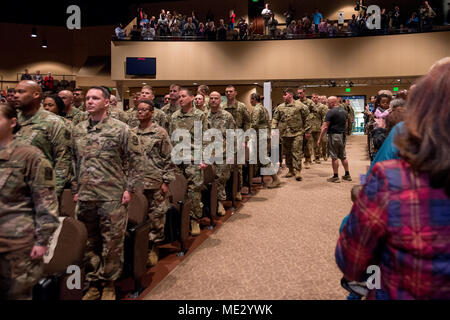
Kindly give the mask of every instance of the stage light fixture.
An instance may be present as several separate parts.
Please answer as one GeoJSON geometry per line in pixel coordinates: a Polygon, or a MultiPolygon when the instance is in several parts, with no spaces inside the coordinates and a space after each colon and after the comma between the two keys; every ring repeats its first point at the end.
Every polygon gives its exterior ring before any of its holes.
{"type": "Polygon", "coordinates": [[[42,48],[46,49],[48,46],[47,40],[43,40],[42,43],[42,48]]]}
{"type": "Polygon", "coordinates": [[[32,28],[31,37],[33,38],[37,38],[37,28],[35,27],[32,28]]]}

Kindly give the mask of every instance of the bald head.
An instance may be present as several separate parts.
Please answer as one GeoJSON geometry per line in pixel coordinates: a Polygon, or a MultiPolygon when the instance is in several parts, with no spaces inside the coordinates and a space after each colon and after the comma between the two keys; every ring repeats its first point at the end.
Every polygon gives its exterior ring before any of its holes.
{"type": "Polygon", "coordinates": [[[15,106],[23,111],[24,115],[35,112],[39,109],[42,96],[42,89],[40,85],[33,81],[29,80],[25,80],[18,83],[15,89],[14,102],[15,106]]]}
{"type": "Polygon", "coordinates": [[[335,96],[329,96],[327,100],[328,106],[330,109],[338,105],[338,98],[335,96]]]}
{"type": "Polygon", "coordinates": [[[65,110],[66,112],[71,108],[73,101],[73,94],[71,91],[67,90],[63,90],[59,92],[58,95],[63,101],[65,106],[65,110]]]}
{"type": "Polygon", "coordinates": [[[210,98],[209,105],[212,111],[215,112],[219,109],[221,101],[221,95],[219,92],[215,91],[214,91],[210,93],[210,98]]]}
{"type": "Polygon", "coordinates": [[[115,106],[113,107],[117,106],[118,101],[116,96],[112,95],[110,95],[110,106],[115,106]]]}

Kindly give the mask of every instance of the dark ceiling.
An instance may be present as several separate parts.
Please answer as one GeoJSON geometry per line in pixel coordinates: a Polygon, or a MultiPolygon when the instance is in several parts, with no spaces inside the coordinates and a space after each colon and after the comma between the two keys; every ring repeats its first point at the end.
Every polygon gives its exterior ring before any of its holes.
{"type": "Polygon", "coordinates": [[[8,1],[2,2],[0,12],[0,22],[37,25],[65,26],[69,16],[66,12],[68,6],[73,5],[80,5],[81,13],[82,26],[89,26],[112,25],[121,22],[127,24],[133,17],[137,9],[141,4],[159,2],[170,2],[168,1],[126,1],[84,0],[36,1],[8,1]]]}

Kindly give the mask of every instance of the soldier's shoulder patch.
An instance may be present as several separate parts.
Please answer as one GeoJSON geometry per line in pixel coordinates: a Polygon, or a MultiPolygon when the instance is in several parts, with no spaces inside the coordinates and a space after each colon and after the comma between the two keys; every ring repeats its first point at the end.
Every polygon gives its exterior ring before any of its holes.
{"type": "Polygon", "coordinates": [[[45,167],[44,172],[44,179],[48,181],[54,180],[53,179],[53,169],[50,167],[45,167]]]}
{"type": "Polygon", "coordinates": [[[133,145],[137,146],[138,144],[139,146],[139,141],[137,136],[135,135],[132,136],[132,141],[133,145]]]}

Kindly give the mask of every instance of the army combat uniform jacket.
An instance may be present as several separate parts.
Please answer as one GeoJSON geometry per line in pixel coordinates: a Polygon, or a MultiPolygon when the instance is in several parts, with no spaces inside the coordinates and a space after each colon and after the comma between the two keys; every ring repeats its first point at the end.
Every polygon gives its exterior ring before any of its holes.
{"type": "Polygon", "coordinates": [[[72,138],[75,178],[73,182],[72,191],[77,194],[80,201],[116,201],[121,200],[124,191],[134,192],[140,177],[139,171],[142,166],[139,141],[138,137],[131,130],[127,125],[116,119],[106,116],[103,120],[95,124],[90,119],[79,124],[73,129],[72,138]]]}
{"type": "Polygon", "coordinates": [[[310,121],[308,118],[309,114],[309,110],[307,106],[298,101],[294,101],[289,104],[284,103],[278,106],[274,114],[272,121],[272,129],[276,129],[278,127],[281,137],[293,137],[307,133],[311,133],[311,126],[310,121]]]}
{"type": "Polygon", "coordinates": [[[60,117],[41,108],[32,117],[25,117],[20,114],[18,120],[21,128],[16,135],[17,139],[27,144],[32,145],[40,149],[46,158],[51,164],[55,171],[56,181],[56,191],[57,195],[61,194],[67,182],[70,181],[72,160],[72,154],[70,141],[71,137],[70,132],[64,122],[60,117]]]}
{"type": "Polygon", "coordinates": [[[236,127],[237,129],[241,129],[245,131],[249,129],[251,123],[250,114],[245,105],[245,104],[236,100],[234,104],[232,105],[228,105],[227,102],[222,103],[221,106],[222,109],[229,112],[233,117],[235,121],[236,127]]]}
{"type": "Polygon", "coordinates": [[[38,148],[26,145],[16,139],[5,148],[0,150],[0,253],[24,249],[32,245],[47,246],[49,241],[50,237],[59,225],[58,217],[58,202],[55,191],[55,181],[54,170],[49,162],[38,148]]]}
{"type": "Polygon", "coordinates": [[[168,185],[175,180],[175,167],[171,160],[172,145],[170,139],[166,130],[154,123],[151,128],[142,129],[138,127],[131,130],[139,137],[142,155],[143,155],[143,167],[142,171],[143,187],[145,189],[160,189],[163,182],[168,185]]]}

